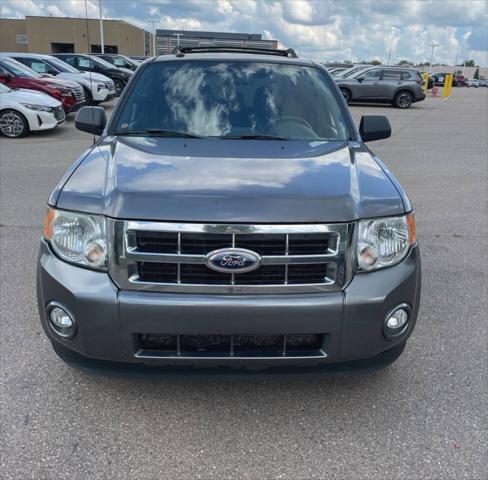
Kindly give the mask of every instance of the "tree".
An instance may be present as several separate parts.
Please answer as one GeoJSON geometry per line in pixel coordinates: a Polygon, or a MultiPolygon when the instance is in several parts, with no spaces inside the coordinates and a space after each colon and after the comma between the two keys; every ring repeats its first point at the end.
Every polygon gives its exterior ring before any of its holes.
{"type": "Polygon", "coordinates": [[[372,60],[371,63],[371,65],[381,65],[381,62],[378,60],[372,60]]]}
{"type": "Polygon", "coordinates": [[[475,61],[471,59],[470,60],[466,60],[464,63],[465,66],[468,67],[475,67],[476,65],[475,66],[475,61]]]}
{"type": "Polygon", "coordinates": [[[479,78],[479,68],[477,68],[473,76],[474,79],[478,80],[479,78]]]}
{"type": "Polygon", "coordinates": [[[402,60],[397,64],[400,65],[410,65],[411,62],[407,61],[409,60],[404,59],[402,60]]]}

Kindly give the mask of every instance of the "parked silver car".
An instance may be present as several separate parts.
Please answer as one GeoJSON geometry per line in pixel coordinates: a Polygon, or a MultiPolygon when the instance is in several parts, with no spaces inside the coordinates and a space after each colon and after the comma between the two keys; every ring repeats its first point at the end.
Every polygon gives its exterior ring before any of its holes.
{"type": "Polygon", "coordinates": [[[424,100],[426,96],[422,87],[423,83],[423,79],[418,70],[394,67],[385,67],[381,66],[360,70],[356,73],[346,78],[337,78],[335,79],[347,103],[354,102],[390,103],[396,107],[404,109],[408,108],[415,102],[424,100]]]}

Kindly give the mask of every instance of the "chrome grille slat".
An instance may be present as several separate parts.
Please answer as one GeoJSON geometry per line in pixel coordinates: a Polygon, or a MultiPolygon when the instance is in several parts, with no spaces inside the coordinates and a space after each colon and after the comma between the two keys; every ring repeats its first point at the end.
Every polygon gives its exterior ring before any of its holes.
{"type": "Polygon", "coordinates": [[[108,229],[113,235],[114,254],[110,256],[110,274],[121,289],[170,292],[255,294],[318,292],[323,291],[340,291],[349,280],[350,264],[350,250],[353,224],[251,225],[227,224],[201,224],[108,220],[113,225],[108,229]],[[206,263],[206,253],[186,253],[182,246],[183,236],[190,234],[187,251],[198,252],[206,248],[205,252],[221,239],[229,238],[227,245],[238,248],[243,248],[239,243],[240,236],[247,242],[266,252],[283,252],[279,255],[261,255],[262,272],[258,269],[248,273],[230,273],[226,276],[216,276],[214,271],[203,267],[206,263]],[[289,252],[293,235],[296,247],[297,256],[289,252]],[[308,244],[313,252],[324,250],[322,254],[305,254],[308,244]],[[211,235],[220,235],[214,242],[211,235]],[[274,242],[274,234],[281,244],[274,242]],[[138,245],[138,238],[146,242],[138,245]],[[268,248],[268,243],[275,246],[268,248]]]}

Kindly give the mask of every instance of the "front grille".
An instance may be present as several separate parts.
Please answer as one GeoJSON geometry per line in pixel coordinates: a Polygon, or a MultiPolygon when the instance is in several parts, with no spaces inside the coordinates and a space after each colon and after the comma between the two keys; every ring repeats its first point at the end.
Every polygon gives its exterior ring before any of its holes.
{"type": "Polygon", "coordinates": [[[132,290],[216,293],[273,293],[317,291],[336,291],[342,289],[348,279],[348,252],[352,227],[348,224],[310,225],[255,225],[183,224],[155,222],[115,221],[113,226],[115,250],[110,268],[112,276],[120,288],[132,290]],[[249,272],[224,272],[216,271],[208,266],[208,254],[214,251],[227,248],[250,250],[260,257],[259,267],[249,272]]]}
{"type": "Polygon", "coordinates": [[[184,335],[168,334],[136,334],[136,344],[138,349],[138,356],[148,356],[155,354],[160,356],[191,357],[277,357],[282,358],[291,357],[324,356],[326,334],[247,334],[184,335]]]}
{"type": "Polygon", "coordinates": [[[328,263],[310,264],[280,265],[263,265],[256,270],[247,273],[235,274],[232,280],[232,275],[215,271],[202,264],[179,264],[179,278],[178,274],[178,264],[172,263],[137,262],[137,273],[139,280],[143,282],[196,284],[227,285],[285,285],[322,283],[326,281],[328,263]],[[286,274],[289,280],[285,284],[286,274]]]}
{"type": "Polygon", "coordinates": [[[65,121],[66,116],[63,108],[61,107],[63,106],[57,106],[59,107],[54,107],[52,110],[56,119],[58,122],[59,123],[63,123],[61,122],[65,121]]]}
{"type": "Polygon", "coordinates": [[[238,234],[234,236],[230,234],[181,233],[179,240],[177,233],[163,232],[151,232],[137,231],[135,234],[136,246],[140,251],[162,253],[178,253],[178,240],[180,244],[180,253],[205,255],[214,250],[231,247],[249,249],[261,255],[299,255],[326,254],[330,247],[334,248],[337,237],[332,234],[288,234],[288,251],[287,247],[287,234],[238,234]]]}
{"type": "Polygon", "coordinates": [[[85,96],[83,88],[80,86],[81,87],[76,87],[72,89],[74,95],[77,103],[80,102],[84,102],[85,100],[85,96]]]}

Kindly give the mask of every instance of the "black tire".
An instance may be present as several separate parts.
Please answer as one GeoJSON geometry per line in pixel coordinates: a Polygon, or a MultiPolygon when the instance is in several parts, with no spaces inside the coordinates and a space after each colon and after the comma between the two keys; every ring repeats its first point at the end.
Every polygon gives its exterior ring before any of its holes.
{"type": "Polygon", "coordinates": [[[351,93],[346,89],[340,89],[341,92],[347,104],[349,104],[351,101],[351,93]]]}
{"type": "Polygon", "coordinates": [[[125,85],[121,80],[117,79],[115,79],[114,82],[116,94],[117,97],[119,97],[123,90],[125,86],[125,85]]]}
{"type": "Polygon", "coordinates": [[[409,108],[412,105],[414,98],[412,93],[408,91],[401,91],[396,94],[396,95],[393,103],[396,108],[405,109],[409,108]]]}
{"type": "Polygon", "coordinates": [[[8,138],[18,138],[23,137],[28,134],[29,130],[29,125],[27,120],[23,114],[16,110],[10,109],[5,109],[0,112],[0,133],[4,136],[8,138]]]}
{"type": "Polygon", "coordinates": [[[86,101],[86,105],[91,106],[95,105],[93,101],[93,97],[91,93],[91,91],[86,88],[84,88],[85,99],[86,101]]]}

